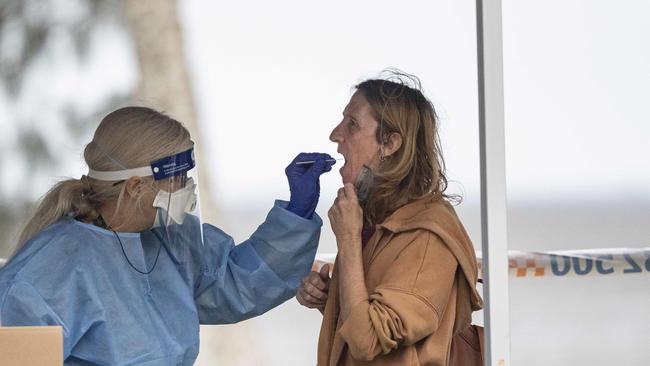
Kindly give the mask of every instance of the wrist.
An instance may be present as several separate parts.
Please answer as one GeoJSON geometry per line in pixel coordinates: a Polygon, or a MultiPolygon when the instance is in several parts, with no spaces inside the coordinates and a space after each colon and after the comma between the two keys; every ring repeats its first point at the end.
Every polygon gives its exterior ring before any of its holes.
{"type": "Polygon", "coordinates": [[[292,197],[287,205],[286,209],[291,212],[297,215],[306,219],[312,219],[313,215],[315,211],[315,207],[311,208],[312,207],[306,207],[305,205],[297,204],[293,198],[294,197],[292,197]]]}
{"type": "Polygon", "coordinates": [[[344,256],[355,254],[360,254],[362,251],[362,241],[360,233],[359,235],[337,236],[338,252],[342,255],[346,255],[344,256]]]}
{"type": "Polygon", "coordinates": [[[362,238],[360,229],[358,232],[345,233],[335,234],[337,241],[346,242],[356,242],[360,243],[362,238]]]}

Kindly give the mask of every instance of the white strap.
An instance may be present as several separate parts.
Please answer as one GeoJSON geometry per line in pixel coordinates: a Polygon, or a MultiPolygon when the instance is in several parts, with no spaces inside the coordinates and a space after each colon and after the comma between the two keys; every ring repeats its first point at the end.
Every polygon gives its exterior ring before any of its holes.
{"type": "Polygon", "coordinates": [[[145,167],[135,168],[131,169],[115,171],[98,171],[90,169],[87,176],[98,180],[105,181],[114,181],[125,180],[130,178],[134,176],[139,176],[141,177],[154,175],[152,169],[149,165],[145,167]]]}

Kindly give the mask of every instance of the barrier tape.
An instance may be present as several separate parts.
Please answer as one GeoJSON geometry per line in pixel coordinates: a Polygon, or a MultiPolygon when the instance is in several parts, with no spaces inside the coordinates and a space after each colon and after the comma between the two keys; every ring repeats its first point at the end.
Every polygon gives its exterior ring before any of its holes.
{"type": "MultiPolygon", "coordinates": [[[[650,274],[650,248],[633,249],[623,248],[613,248],[611,249],[598,249],[540,252],[509,251],[509,276],[517,278],[526,277],[561,277],[569,275],[581,276],[622,274],[623,275],[645,273],[650,274]]],[[[319,271],[323,264],[330,264],[330,274],[337,254],[327,253],[318,253],[312,267],[312,271],[319,271]]],[[[482,274],[482,256],[480,251],[476,253],[479,270],[482,274]]],[[[6,264],[6,259],[0,257],[0,269],[6,264]]]]}
{"type": "MultiPolygon", "coordinates": [[[[612,248],[608,249],[597,249],[539,252],[509,251],[509,275],[516,278],[529,277],[553,277],[576,276],[595,276],[624,275],[644,273],[650,274],[650,248],[633,249],[627,248],[612,248]]],[[[479,258],[479,268],[482,272],[482,262],[479,258]]],[[[478,258],[481,253],[477,253],[478,258]]]]}
{"type": "MultiPolygon", "coordinates": [[[[627,248],[611,248],[609,249],[596,249],[540,252],[508,251],[509,263],[509,276],[515,278],[528,278],[578,276],[608,276],[613,275],[650,274],[650,248],[633,249],[627,248]]],[[[317,271],[325,264],[330,264],[330,273],[331,273],[336,254],[329,253],[317,254],[312,270],[317,271]]],[[[479,270],[482,274],[482,255],[480,251],[476,253],[479,270]]]]}

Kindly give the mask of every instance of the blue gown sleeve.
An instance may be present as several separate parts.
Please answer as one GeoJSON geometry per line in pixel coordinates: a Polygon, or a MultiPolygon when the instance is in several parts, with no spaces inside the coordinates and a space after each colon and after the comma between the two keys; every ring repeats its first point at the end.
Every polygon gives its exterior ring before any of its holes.
{"type": "Polygon", "coordinates": [[[0,299],[1,303],[0,314],[0,324],[3,326],[36,326],[40,325],[44,326],[57,325],[62,326],[64,335],[64,359],[68,357],[73,347],[81,336],[80,334],[73,334],[70,329],[30,283],[22,281],[17,281],[7,288],[5,295],[0,299]]]}
{"type": "Polygon", "coordinates": [[[232,238],[214,226],[204,225],[203,263],[198,282],[195,288],[195,300],[201,324],[226,324],[241,321],[261,314],[273,308],[294,296],[299,282],[311,269],[317,248],[322,220],[316,215],[310,220],[298,216],[286,210],[286,202],[277,201],[263,224],[244,242],[235,246],[232,238]]]}

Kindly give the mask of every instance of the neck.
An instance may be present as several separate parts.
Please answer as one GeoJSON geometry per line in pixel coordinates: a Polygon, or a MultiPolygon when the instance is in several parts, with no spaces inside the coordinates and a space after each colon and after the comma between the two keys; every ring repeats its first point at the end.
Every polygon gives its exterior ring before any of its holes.
{"type": "Polygon", "coordinates": [[[135,231],[129,228],[128,223],[121,224],[122,220],[123,221],[119,215],[116,215],[116,202],[108,202],[102,206],[99,210],[99,212],[103,220],[107,227],[106,228],[113,231],[119,231],[126,232],[135,231]]]}

